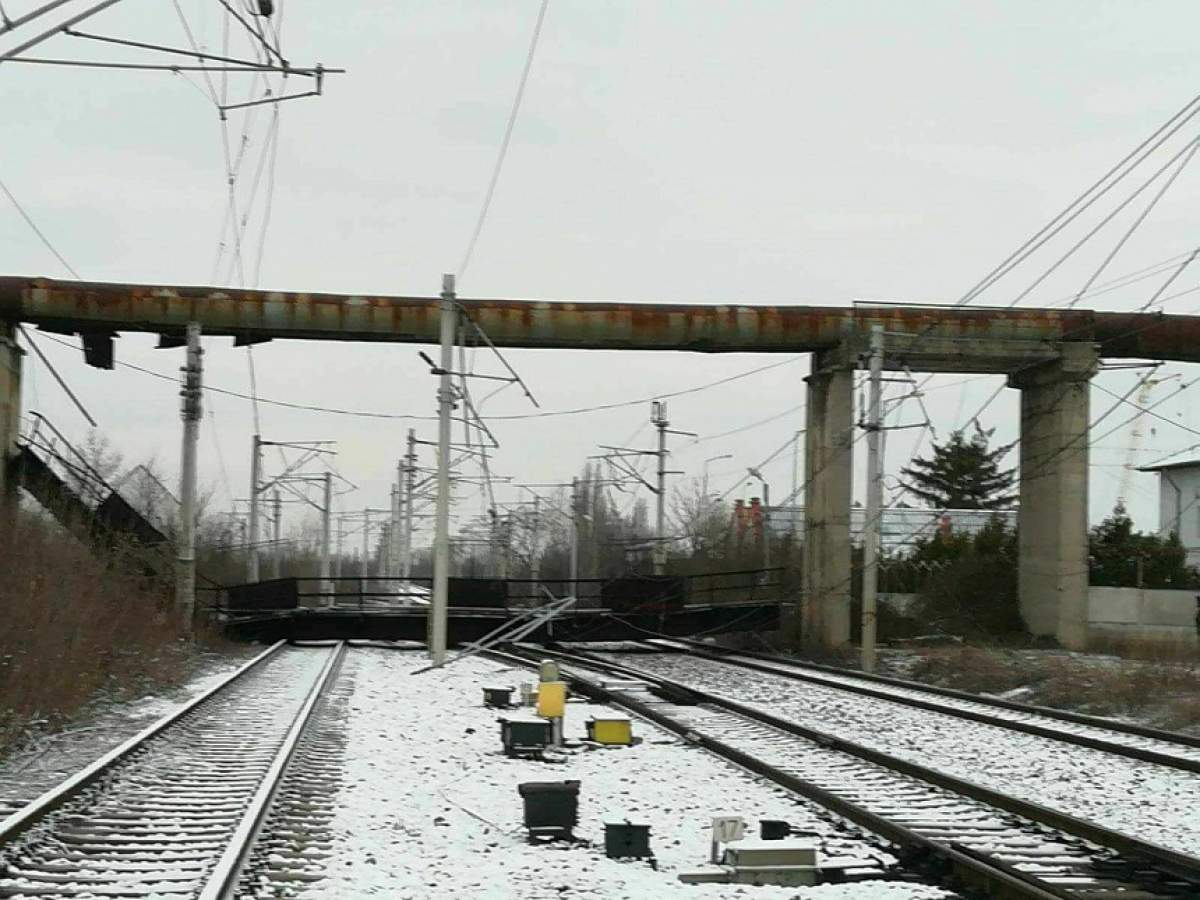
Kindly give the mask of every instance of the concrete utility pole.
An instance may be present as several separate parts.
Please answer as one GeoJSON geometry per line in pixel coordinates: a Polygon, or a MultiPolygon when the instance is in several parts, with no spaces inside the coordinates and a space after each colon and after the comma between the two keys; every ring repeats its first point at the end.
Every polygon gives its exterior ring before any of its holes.
{"type": "Polygon", "coordinates": [[[540,575],[540,558],[539,549],[540,527],[540,497],[535,495],[533,502],[530,557],[530,577],[533,582],[531,592],[536,598],[538,591],[538,582],[540,575]]]}
{"type": "Polygon", "coordinates": [[[256,432],[252,437],[251,477],[249,500],[248,551],[248,561],[247,578],[248,582],[257,582],[260,578],[258,543],[260,534],[259,521],[259,506],[258,501],[261,478],[261,437],[256,432]]]}
{"type": "Polygon", "coordinates": [[[591,517],[589,523],[589,540],[591,565],[590,570],[592,578],[600,578],[602,561],[601,552],[601,530],[599,526],[599,520],[602,514],[602,508],[605,498],[599,476],[599,467],[596,466],[596,476],[592,480],[589,507],[591,517]]]}
{"type": "Polygon", "coordinates": [[[320,570],[322,581],[322,591],[327,597],[327,605],[332,605],[332,585],[330,581],[331,524],[332,510],[332,475],[329,471],[324,474],[324,495],[322,513],[322,538],[320,562],[320,570]]]}
{"type": "Polygon", "coordinates": [[[569,572],[571,596],[578,596],[578,591],[580,536],[582,512],[581,507],[581,498],[579,492],[579,481],[578,477],[573,477],[571,485],[571,499],[572,521],[570,551],[570,565],[569,572]]]}
{"type": "Polygon", "coordinates": [[[272,571],[273,577],[277,579],[281,577],[282,557],[281,532],[282,504],[280,492],[277,487],[274,492],[274,515],[273,524],[272,571]]]}
{"type": "Polygon", "coordinates": [[[411,576],[412,558],[412,543],[414,519],[415,483],[417,468],[416,439],[415,430],[410,428],[407,435],[407,452],[405,458],[405,481],[404,485],[405,497],[405,517],[402,547],[401,577],[408,580],[411,576]]]}
{"type": "Polygon", "coordinates": [[[881,450],[882,428],[881,405],[884,334],[882,325],[872,325],[870,333],[869,356],[869,405],[867,421],[867,486],[866,517],[863,539],[863,575],[861,663],[864,672],[875,672],[878,577],[880,546],[880,523],[883,483],[883,462],[881,450]]]}
{"type": "MultiPolygon", "coordinates": [[[[790,498],[790,504],[793,506],[799,506],[799,470],[800,448],[801,437],[803,436],[803,430],[797,430],[794,435],[793,441],[792,466],[792,478],[790,498]]],[[[794,517],[790,517],[790,521],[794,522],[794,517]]]]}
{"type": "Polygon", "coordinates": [[[334,566],[334,576],[340,579],[343,573],[342,568],[344,525],[342,517],[338,515],[336,523],[334,566]]]}
{"type": "Polygon", "coordinates": [[[770,518],[770,493],[769,484],[765,481],[762,482],[763,492],[763,563],[765,569],[771,567],[771,541],[770,518]]]}
{"type": "Polygon", "coordinates": [[[200,326],[194,322],[188,324],[186,329],[187,345],[183,384],[181,388],[181,415],[183,426],[181,458],[179,521],[178,525],[176,581],[176,606],[185,633],[189,636],[193,633],[195,608],[195,503],[196,493],[197,447],[201,415],[202,351],[200,345],[200,326]]]}
{"type": "Polygon", "coordinates": [[[363,515],[362,565],[361,576],[364,580],[369,577],[370,572],[369,561],[369,544],[370,522],[370,513],[368,508],[364,508],[363,515]]]}
{"type": "Polygon", "coordinates": [[[666,556],[665,533],[666,465],[667,452],[666,437],[669,424],[665,403],[654,401],[652,405],[651,421],[656,427],[658,431],[656,509],[656,521],[655,542],[653,550],[653,571],[657,576],[665,573],[666,556]]]}
{"type": "Polygon", "coordinates": [[[498,577],[506,580],[509,576],[510,555],[512,530],[513,530],[511,513],[506,513],[499,521],[499,560],[498,577]]]}
{"type": "Polygon", "coordinates": [[[399,578],[404,567],[404,458],[402,455],[396,463],[396,538],[392,543],[395,547],[395,552],[391,558],[395,560],[391,573],[392,577],[399,578]]]}
{"type": "Polygon", "coordinates": [[[385,563],[383,567],[385,577],[390,578],[395,576],[398,568],[399,521],[399,489],[397,485],[392,485],[390,492],[390,498],[386,536],[383,547],[385,563]]]}
{"type": "Polygon", "coordinates": [[[451,382],[451,371],[456,328],[458,317],[455,299],[455,275],[444,274],[441,295],[440,358],[438,398],[439,406],[439,421],[434,551],[434,579],[431,608],[429,613],[427,642],[432,664],[443,665],[446,658],[448,587],[450,557],[449,533],[451,412],[454,400],[451,382]]]}

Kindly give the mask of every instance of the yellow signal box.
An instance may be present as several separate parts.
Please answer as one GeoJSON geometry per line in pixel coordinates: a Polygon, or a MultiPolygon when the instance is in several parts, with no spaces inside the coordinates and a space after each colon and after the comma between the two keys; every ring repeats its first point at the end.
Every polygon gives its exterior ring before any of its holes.
{"type": "Polygon", "coordinates": [[[621,716],[591,718],[586,724],[589,739],[601,744],[629,746],[633,741],[631,720],[627,717],[621,716]]]}
{"type": "Polygon", "coordinates": [[[561,681],[548,681],[538,683],[537,710],[537,715],[550,719],[561,719],[565,714],[566,691],[566,683],[561,681]]]}

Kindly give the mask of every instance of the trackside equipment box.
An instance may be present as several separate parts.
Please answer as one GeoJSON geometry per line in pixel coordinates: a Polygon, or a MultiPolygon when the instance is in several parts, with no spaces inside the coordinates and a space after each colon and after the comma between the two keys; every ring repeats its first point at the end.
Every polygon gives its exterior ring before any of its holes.
{"type": "Polygon", "coordinates": [[[629,746],[633,741],[631,720],[627,717],[614,715],[589,719],[586,723],[588,738],[597,743],[604,744],[629,746]]]}
{"type": "Polygon", "coordinates": [[[552,682],[542,682],[538,684],[537,715],[547,719],[562,718],[565,712],[566,690],[566,683],[559,681],[552,682]]]}

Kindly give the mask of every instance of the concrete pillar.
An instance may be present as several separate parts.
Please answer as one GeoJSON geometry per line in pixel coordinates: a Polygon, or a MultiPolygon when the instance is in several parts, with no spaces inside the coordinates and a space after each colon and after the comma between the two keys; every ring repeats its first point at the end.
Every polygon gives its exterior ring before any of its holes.
{"type": "Polygon", "coordinates": [[[12,462],[15,458],[21,411],[21,381],[23,352],[17,344],[15,324],[0,321],[0,505],[14,496],[17,485],[11,475],[12,462]]]}
{"type": "MultiPolygon", "coordinates": [[[[804,508],[803,584],[804,592],[801,620],[803,642],[811,648],[828,648],[848,644],[850,637],[851,557],[850,522],[852,475],[853,364],[847,363],[844,351],[825,351],[812,354],[812,373],[808,376],[804,508]]],[[[789,628],[794,635],[795,623],[789,628]]]]}
{"type": "Polygon", "coordinates": [[[1099,354],[1095,344],[1069,343],[1060,345],[1060,359],[1027,368],[1009,376],[1009,386],[1021,390],[1020,416],[1019,555],[1018,589],[1022,616],[1032,635],[1056,637],[1065,648],[1084,649],[1087,639],[1088,547],[1088,473],[1089,381],[1097,369],[1099,354]]]}

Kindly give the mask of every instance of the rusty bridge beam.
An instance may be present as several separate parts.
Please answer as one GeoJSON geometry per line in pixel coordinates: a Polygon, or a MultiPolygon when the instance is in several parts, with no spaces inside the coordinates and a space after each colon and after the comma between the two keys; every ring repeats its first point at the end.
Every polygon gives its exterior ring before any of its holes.
{"type": "MultiPolygon", "coordinates": [[[[483,299],[460,301],[494,343],[508,347],[595,349],[686,350],[705,352],[808,352],[832,347],[878,322],[889,332],[960,342],[970,355],[973,341],[1075,341],[1100,343],[1103,357],[1200,361],[1200,317],[1146,313],[1118,313],[1084,310],[964,308],[960,307],[861,305],[855,307],[756,305],[691,305],[636,303],[574,303],[547,301],[483,299]]],[[[143,331],[180,339],[187,321],[198,321],[205,335],[228,335],[248,343],[272,338],[436,343],[438,339],[438,298],[430,297],[320,294],[187,286],[95,283],[7,276],[0,278],[0,320],[28,322],[52,330],[104,336],[117,331],[143,331]]]]}

